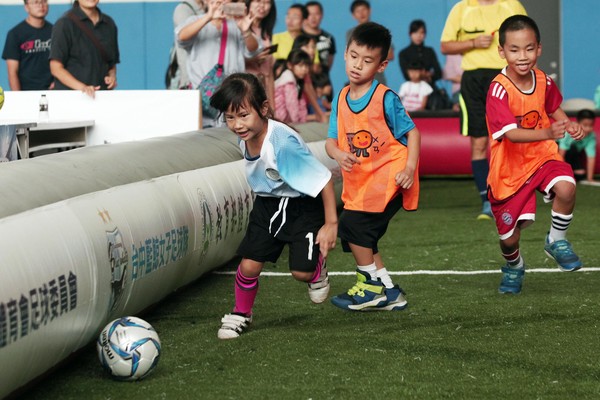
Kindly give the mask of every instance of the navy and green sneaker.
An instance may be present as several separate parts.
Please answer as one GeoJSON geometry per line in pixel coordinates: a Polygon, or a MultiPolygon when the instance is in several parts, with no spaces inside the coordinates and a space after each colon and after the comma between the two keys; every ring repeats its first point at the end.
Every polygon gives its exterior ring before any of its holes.
{"type": "Polygon", "coordinates": [[[386,296],[386,301],[382,304],[376,307],[370,308],[367,310],[384,311],[397,311],[404,310],[408,305],[407,301],[405,297],[405,292],[397,284],[392,288],[387,288],[383,290],[386,296]]]}
{"type": "Polygon", "coordinates": [[[388,301],[385,293],[385,287],[381,281],[377,280],[372,280],[369,273],[357,270],[357,283],[345,293],[336,296],[331,299],[332,304],[340,308],[348,310],[359,311],[365,310],[371,307],[376,307],[380,305],[383,305],[388,301]]]}
{"type": "Polygon", "coordinates": [[[555,260],[562,271],[570,272],[578,270],[582,267],[582,263],[579,257],[575,253],[572,248],[572,245],[566,240],[559,240],[549,243],[549,234],[546,237],[544,250],[547,255],[555,260]]]}
{"type": "Polygon", "coordinates": [[[499,287],[499,292],[504,294],[505,293],[516,294],[520,293],[522,285],[523,278],[525,273],[525,267],[521,268],[510,268],[507,264],[501,268],[503,274],[501,283],[499,287]]]}

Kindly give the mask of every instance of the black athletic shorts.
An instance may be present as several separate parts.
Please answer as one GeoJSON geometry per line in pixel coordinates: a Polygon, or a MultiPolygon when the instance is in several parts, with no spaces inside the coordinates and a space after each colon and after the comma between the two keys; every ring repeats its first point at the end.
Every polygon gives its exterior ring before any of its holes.
{"type": "Polygon", "coordinates": [[[344,252],[350,252],[349,243],[363,247],[372,249],[374,254],[378,254],[378,241],[385,233],[388,227],[390,221],[394,216],[402,207],[402,195],[399,194],[389,202],[383,212],[379,213],[375,213],[347,210],[343,209],[339,220],[338,235],[341,239],[342,247],[344,252]]]}
{"type": "Polygon", "coordinates": [[[310,197],[290,198],[267,197],[257,196],[250,215],[249,224],[245,235],[237,251],[240,256],[259,262],[276,262],[283,250],[285,245],[289,245],[289,269],[295,271],[310,272],[315,270],[319,257],[319,246],[314,243],[318,232],[324,224],[324,208],[322,199],[320,195],[315,198],[310,197]]]}
{"type": "Polygon", "coordinates": [[[461,110],[460,119],[461,133],[464,136],[479,137],[484,137],[488,136],[488,131],[486,123],[486,99],[489,87],[494,78],[500,73],[500,70],[494,69],[476,69],[478,70],[466,71],[462,74],[460,94],[460,102],[461,110]]]}

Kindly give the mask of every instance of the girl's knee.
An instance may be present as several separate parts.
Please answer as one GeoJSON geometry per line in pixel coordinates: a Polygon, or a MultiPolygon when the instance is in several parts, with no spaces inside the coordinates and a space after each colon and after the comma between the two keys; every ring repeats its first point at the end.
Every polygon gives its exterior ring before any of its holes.
{"type": "Polygon", "coordinates": [[[295,279],[302,282],[309,282],[312,277],[314,273],[309,272],[295,271],[291,271],[291,273],[294,279],[295,279]]]}

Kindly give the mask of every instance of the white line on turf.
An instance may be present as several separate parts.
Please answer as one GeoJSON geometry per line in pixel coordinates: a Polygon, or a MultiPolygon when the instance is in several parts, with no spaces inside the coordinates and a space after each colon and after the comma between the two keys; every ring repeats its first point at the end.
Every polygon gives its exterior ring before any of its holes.
{"type": "MultiPolygon", "coordinates": [[[[437,271],[435,270],[417,270],[415,271],[388,271],[390,275],[470,275],[493,274],[500,274],[499,270],[460,271],[442,270],[437,271]]],[[[535,269],[527,269],[526,273],[547,273],[564,272],[556,268],[539,268],[535,269]]],[[[267,272],[261,272],[261,276],[291,276],[291,273],[273,272],[265,271],[267,272]]],[[[356,271],[334,271],[336,272],[329,271],[330,276],[354,275],[356,271]]],[[[590,267],[592,268],[584,268],[575,272],[600,272],[600,268],[590,267]]],[[[223,275],[235,275],[237,271],[213,271],[214,274],[223,275]]]]}

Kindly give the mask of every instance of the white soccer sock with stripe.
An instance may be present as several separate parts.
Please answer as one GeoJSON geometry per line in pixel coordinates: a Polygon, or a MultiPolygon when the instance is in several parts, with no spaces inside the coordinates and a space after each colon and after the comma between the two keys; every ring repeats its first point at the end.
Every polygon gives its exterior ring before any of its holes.
{"type": "Polygon", "coordinates": [[[377,269],[376,273],[376,277],[379,278],[386,288],[393,288],[394,285],[388,272],[386,268],[384,267],[385,268],[377,269]]]}
{"type": "Polygon", "coordinates": [[[373,264],[363,266],[357,265],[357,268],[359,271],[366,272],[368,273],[372,280],[376,280],[377,278],[376,273],[377,269],[375,263],[371,263],[373,264]]]}
{"type": "Polygon", "coordinates": [[[551,213],[551,225],[549,233],[549,242],[551,243],[558,240],[565,240],[567,231],[571,222],[573,218],[573,214],[566,215],[558,213],[552,210],[551,213]]]}

